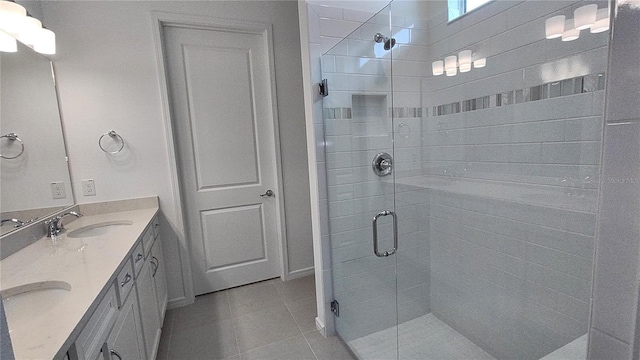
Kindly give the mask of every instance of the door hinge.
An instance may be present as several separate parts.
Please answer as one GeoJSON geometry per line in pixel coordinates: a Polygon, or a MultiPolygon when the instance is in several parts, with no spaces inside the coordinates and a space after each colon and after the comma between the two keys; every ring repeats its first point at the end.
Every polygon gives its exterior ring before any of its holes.
{"type": "Polygon", "coordinates": [[[324,97],[328,96],[329,94],[328,83],[327,79],[323,79],[319,85],[319,93],[324,97]]]}
{"type": "Polygon", "coordinates": [[[340,316],[339,309],[339,304],[337,300],[335,300],[331,302],[331,311],[336,315],[334,316],[338,317],[340,316]]]}

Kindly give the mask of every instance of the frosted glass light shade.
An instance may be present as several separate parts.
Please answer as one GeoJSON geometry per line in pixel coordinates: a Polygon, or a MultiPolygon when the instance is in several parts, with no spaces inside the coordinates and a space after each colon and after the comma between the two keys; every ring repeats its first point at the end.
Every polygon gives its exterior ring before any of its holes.
{"type": "Polygon", "coordinates": [[[0,29],[10,34],[16,34],[21,24],[21,22],[26,16],[26,9],[20,5],[10,1],[0,0],[0,29]]]}
{"type": "Polygon", "coordinates": [[[586,29],[592,27],[596,21],[597,9],[597,4],[588,4],[580,7],[574,10],[574,25],[575,29],[580,30],[586,29]]]}
{"type": "Polygon", "coordinates": [[[37,19],[29,16],[22,19],[17,35],[17,39],[25,44],[32,46],[37,40],[38,34],[42,27],[41,22],[37,19]]]}
{"type": "Polygon", "coordinates": [[[16,52],[17,50],[17,43],[15,38],[8,34],[3,31],[0,31],[0,52],[16,52]]]}
{"type": "Polygon", "coordinates": [[[43,54],[52,55],[56,53],[56,48],[55,33],[49,29],[41,28],[38,32],[37,37],[33,45],[33,49],[37,52],[43,54]]]}
{"type": "Polygon", "coordinates": [[[444,72],[444,62],[441,60],[439,60],[432,63],[432,72],[434,76],[438,76],[443,74],[444,72]]]}
{"type": "Polygon", "coordinates": [[[455,56],[449,56],[445,58],[444,62],[445,66],[445,69],[448,73],[450,70],[456,70],[457,66],[457,57],[455,56]]]}
{"type": "Polygon", "coordinates": [[[451,69],[447,69],[446,72],[446,76],[453,76],[457,75],[457,68],[455,67],[451,69]]]}
{"type": "Polygon", "coordinates": [[[609,30],[609,12],[608,8],[598,9],[597,14],[596,21],[589,31],[592,33],[598,33],[603,32],[609,30]]]}
{"type": "Polygon", "coordinates": [[[565,26],[565,15],[559,15],[550,18],[545,21],[545,25],[546,37],[547,39],[551,39],[561,37],[564,32],[565,26]]]}
{"type": "Polygon", "coordinates": [[[578,39],[580,34],[580,30],[575,29],[573,25],[573,20],[568,20],[565,24],[565,30],[563,34],[562,35],[562,41],[572,41],[578,39]]]}
{"type": "Polygon", "coordinates": [[[467,72],[471,70],[471,60],[472,54],[471,50],[464,50],[460,52],[459,51],[458,58],[459,68],[460,72],[467,72]]]}
{"type": "Polygon", "coordinates": [[[477,59],[477,60],[473,62],[473,67],[476,68],[482,68],[486,66],[486,58],[480,58],[482,59],[477,59]]]}

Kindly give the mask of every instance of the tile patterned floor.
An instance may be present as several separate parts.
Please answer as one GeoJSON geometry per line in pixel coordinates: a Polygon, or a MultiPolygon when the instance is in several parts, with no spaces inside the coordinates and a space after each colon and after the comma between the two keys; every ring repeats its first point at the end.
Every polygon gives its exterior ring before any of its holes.
{"type": "Polygon", "coordinates": [[[194,304],[167,312],[157,358],[159,360],[188,360],[211,359],[249,360],[350,360],[354,359],[342,341],[336,337],[324,338],[316,329],[315,281],[313,276],[310,276],[286,282],[276,279],[196,297],[194,304]]]}
{"type": "Polygon", "coordinates": [[[395,359],[397,355],[401,360],[458,360],[463,359],[486,360],[495,360],[493,357],[449,326],[431,314],[427,314],[418,318],[384,330],[350,341],[350,345],[357,356],[361,359],[395,359]],[[398,344],[396,344],[396,335],[398,339],[398,344]]]}

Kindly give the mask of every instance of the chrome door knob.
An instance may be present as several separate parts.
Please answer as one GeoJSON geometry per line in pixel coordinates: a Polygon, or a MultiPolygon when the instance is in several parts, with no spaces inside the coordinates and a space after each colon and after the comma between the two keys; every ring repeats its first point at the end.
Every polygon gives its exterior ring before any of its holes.
{"type": "Polygon", "coordinates": [[[269,189],[265,193],[260,195],[262,197],[270,197],[274,196],[274,192],[273,191],[269,189]]]}

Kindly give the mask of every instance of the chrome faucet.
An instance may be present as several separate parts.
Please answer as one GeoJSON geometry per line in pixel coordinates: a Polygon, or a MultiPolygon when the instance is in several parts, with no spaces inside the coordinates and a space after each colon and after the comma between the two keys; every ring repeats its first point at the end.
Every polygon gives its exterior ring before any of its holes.
{"type": "Polygon", "coordinates": [[[82,214],[74,211],[72,211],[62,215],[54,217],[44,222],[47,229],[47,237],[51,238],[65,232],[66,230],[63,225],[62,221],[65,216],[72,215],[78,217],[78,218],[83,216],[82,214]]]}
{"type": "Polygon", "coordinates": [[[10,218],[12,219],[4,219],[0,220],[0,226],[5,223],[10,222],[15,224],[14,227],[17,228],[25,225],[25,222],[15,218],[10,218]]]}

